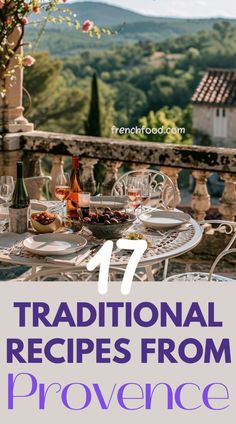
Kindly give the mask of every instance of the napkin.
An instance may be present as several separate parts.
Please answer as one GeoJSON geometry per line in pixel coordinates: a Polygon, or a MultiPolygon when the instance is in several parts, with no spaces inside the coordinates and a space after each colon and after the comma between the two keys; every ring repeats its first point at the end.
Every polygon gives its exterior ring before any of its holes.
{"type": "Polygon", "coordinates": [[[87,249],[89,248],[84,249],[84,247],[81,252],[76,254],[67,255],[62,257],[55,256],[47,257],[45,258],[46,262],[55,264],[56,265],[69,265],[76,266],[80,264],[88,257],[89,257],[93,250],[92,248],[87,249]]]}
{"type": "Polygon", "coordinates": [[[18,234],[10,232],[5,232],[0,234],[0,249],[9,249],[13,247],[16,243],[18,243],[23,240],[30,236],[30,233],[18,234]]]}

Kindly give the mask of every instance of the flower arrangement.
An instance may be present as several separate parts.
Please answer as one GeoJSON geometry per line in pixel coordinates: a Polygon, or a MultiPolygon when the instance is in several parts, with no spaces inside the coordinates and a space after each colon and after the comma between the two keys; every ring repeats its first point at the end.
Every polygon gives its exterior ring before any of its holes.
{"type": "MultiPolygon", "coordinates": [[[[40,36],[43,32],[48,22],[55,23],[66,23],[69,27],[73,27],[77,30],[88,33],[91,36],[95,35],[99,38],[102,32],[110,32],[107,30],[101,29],[94,25],[93,21],[87,20],[81,24],[69,9],[63,8],[61,4],[66,3],[68,0],[0,0],[0,81],[4,81],[8,77],[12,83],[15,78],[15,72],[17,67],[31,67],[35,62],[34,57],[28,54],[24,56],[22,48],[24,44],[23,40],[25,31],[25,27],[29,24],[38,25],[40,36]],[[39,20],[30,20],[33,14],[39,14],[39,20]],[[13,37],[14,31],[17,31],[17,37],[13,37]]],[[[3,98],[5,94],[4,88],[0,83],[0,93],[3,98]]]]}

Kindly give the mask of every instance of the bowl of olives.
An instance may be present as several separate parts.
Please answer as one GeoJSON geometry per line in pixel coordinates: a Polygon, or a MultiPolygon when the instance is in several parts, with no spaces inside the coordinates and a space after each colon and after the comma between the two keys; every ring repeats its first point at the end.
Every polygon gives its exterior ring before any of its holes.
{"type": "Polygon", "coordinates": [[[116,239],[120,238],[125,231],[128,230],[136,219],[135,215],[133,214],[111,209],[107,207],[103,210],[96,211],[94,212],[90,211],[89,216],[84,218],[83,219],[83,224],[86,228],[92,232],[93,236],[99,239],[116,239]]]}
{"type": "Polygon", "coordinates": [[[37,232],[41,234],[48,233],[52,233],[56,231],[61,227],[62,223],[60,216],[56,214],[51,213],[47,211],[39,213],[33,213],[31,216],[31,222],[32,226],[37,232]]]}

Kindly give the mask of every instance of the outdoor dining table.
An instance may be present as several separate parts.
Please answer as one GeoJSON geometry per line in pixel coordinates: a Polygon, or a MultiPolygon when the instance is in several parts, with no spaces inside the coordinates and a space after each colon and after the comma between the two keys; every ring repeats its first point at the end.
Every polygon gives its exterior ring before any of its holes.
{"type": "MultiPolygon", "coordinates": [[[[146,280],[153,281],[155,272],[158,267],[164,261],[180,256],[196,247],[201,240],[202,236],[202,228],[192,217],[187,225],[179,228],[170,229],[165,231],[149,230],[145,229],[142,223],[137,219],[133,225],[128,231],[131,232],[138,232],[148,237],[150,245],[139,262],[138,269],[142,270],[146,280]]],[[[51,263],[44,257],[27,252],[23,247],[19,248],[19,242],[31,234],[16,235],[16,244],[10,247],[4,247],[1,243],[2,237],[6,238],[8,233],[0,229],[0,262],[15,265],[23,265],[31,268],[31,272],[27,275],[27,280],[35,280],[39,271],[45,278],[58,273],[63,281],[63,276],[70,272],[78,274],[77,280],[83,280],[83,275],[89,275],[86,266],[94,252],[91,248],[99,243],[103,246],[104,241],[95,240],[92,236],[82,230],[81,235],[87,239],[88,243],[84,251],[91,249],[91,254],[87,255],[86,259],[77,265],[70,265],[66,266],[64,261],[66,257],[61,258],[61,264],[59,260],[51,263]]],[[[131,252],[114,248],[110,265],[113,270],[118,270],[125,269],[130,259],[131,252]]],[[[49,211],[55,212],[59,211],[60,206],[60,202],[51,201],[45,202],[49,211]]],[[[83,253],[79,252],[75,256],[83,253]]]]}

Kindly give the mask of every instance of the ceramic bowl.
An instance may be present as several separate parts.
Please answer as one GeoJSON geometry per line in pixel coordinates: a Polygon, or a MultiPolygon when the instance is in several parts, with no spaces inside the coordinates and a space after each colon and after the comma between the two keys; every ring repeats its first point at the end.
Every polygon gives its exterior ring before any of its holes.
{"type": "Polygon", "coordinates": [[[37,232],[41,234],[48,233],[52,233],[56,231],[61,227],[62,223],[62,221],[59,215],[56,215],[55,220],[49,224],[42,224],[34,219],[35,215],[37,215],[37,213],[33,213],[31,216],[31,222],[32,226],[37,232]]]}
{"type": "Polygon", "coordinates": [[[109,240],[121,238],[123,233],[131,227],[136,219],[135,215],[131,213],[129,219],[125,221],[120,223],[107,225],[103,223],[83,223],[84,227],[91,231],[94,237],[98,239],[111,239],[109,240]]]}

